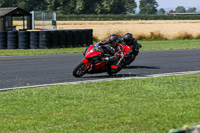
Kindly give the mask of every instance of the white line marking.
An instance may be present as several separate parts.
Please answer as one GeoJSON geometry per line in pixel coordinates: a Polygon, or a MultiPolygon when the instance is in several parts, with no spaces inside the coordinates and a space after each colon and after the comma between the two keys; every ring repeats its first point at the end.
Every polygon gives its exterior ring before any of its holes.
{"type": "Polygon", "coordinates": [[[91,80],[82,81],[70,82],[59,83],[49,84],[36,85],[30,86],[26,86],[18,87],[8,88],[0,89],[0,91],[6,91],[10,90],[23,89],[29,88],[44,87],[50,86],[61,85],[79,84],[82,83],[96,82],[105,81],[122,80],[134,79],[147,78],[153,78],[157,77],[170,76],[180,75],[193,74],[200,73],[200,69],[199,71],[193,71],[179,72],[167,73],[159,74],[147,75],[133,76],[129,77],[117,78],[107,78],[103,79],[91,80]]]}

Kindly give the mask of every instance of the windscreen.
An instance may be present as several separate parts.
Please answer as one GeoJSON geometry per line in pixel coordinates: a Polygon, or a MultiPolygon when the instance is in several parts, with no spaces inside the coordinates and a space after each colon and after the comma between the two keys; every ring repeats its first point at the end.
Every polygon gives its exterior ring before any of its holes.
{"type": "Polygon", "coordinates": [[[102,51],[103,50],[99,44],[98,43],[94,45],[93,48],[95,51],[102,51]]]}

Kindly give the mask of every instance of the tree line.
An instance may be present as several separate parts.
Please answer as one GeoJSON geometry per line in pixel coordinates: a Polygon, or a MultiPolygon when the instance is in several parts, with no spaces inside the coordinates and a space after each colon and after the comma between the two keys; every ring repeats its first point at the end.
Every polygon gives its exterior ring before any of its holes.
{"type": "MultiPolygon", "coordinates": [[[[197,8],[196,7],[192,7],[187,10],[186,11],[185,7],[181,6],[178,6],[174,9],[176,10],[171,10],[167,12],[170,13],[196,13],[197,12],[197,8]]],[[[157,13],[158,15],[162,15],[166,13],[166,11],[162,8],[160,9],[159,9],[157,13]]]]}
{"type": "Polygon", "coordinates": [[[19,7],[24,9],[28,11],[39,10],[54,10],[61,14],[118,14],[135,13],[135,9],[137,6],[135,0],[0,0],[0,7],[19,7]]]}
{"type": "MultiPolygon", "coordinates": [[[[159,6],[156,0],[140,0],[138,6],[135,0],[0,0],[0,7],[19,7],[28,11],[48,10],[52,10],[57,11],[58,14],[134,14],[136,10],[137,6],[140,9],[139,14],[157,14],[161,15],[166,13],[166,11],[162,8],[158,10],[158,6],[159,6]]],[[[191,13],[196,12],[197,9],[194,7],[187,10],[182,6],[179,6],[175,9],[170,12],[183,13],[187,12],[191,13]]]]}

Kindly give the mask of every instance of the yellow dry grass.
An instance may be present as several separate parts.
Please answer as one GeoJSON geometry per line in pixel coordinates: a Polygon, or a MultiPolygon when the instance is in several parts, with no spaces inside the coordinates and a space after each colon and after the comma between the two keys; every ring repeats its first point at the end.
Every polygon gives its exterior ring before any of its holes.
{"type": "Polygon", "coordinates": [[[164,38],[168,39],[181,38],[200,38],[200,20],[161,20],[155,21],[157,20],[148,21],[141,20],[137,21],[58,21],[57,23],[58,29],[93,29],[93,33],[94,37],[100,40],[104,40],[104,39],[108,38],[109,35],[114,34],[118,34],[121,36],[128,32],[133,34],[136,39],[149,38],[164,38]]]}

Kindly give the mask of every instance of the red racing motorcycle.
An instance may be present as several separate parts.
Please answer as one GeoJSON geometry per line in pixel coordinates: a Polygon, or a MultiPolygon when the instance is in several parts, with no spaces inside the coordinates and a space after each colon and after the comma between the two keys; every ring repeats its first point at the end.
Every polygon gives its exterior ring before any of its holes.
{"type": "Polygon", "coordinates": [[[110,62],[106,62],[103,58],[112,56],[104,51],[110,46],[101,46],[97,43],[98,44],[91,45],[87,48],[86,49],[83,55],[86,57],[74,68],[73,72],[73,76],[76,77],[80,77],[87,73],[87,74],[91,74],[98,73],[106,72],[110,75],[112,75],[120,71],[122,68],[123,67],[130,64],[135,58],[134,56],[130,55],[127,54],[131,51],[132,47],[128,46],[124,46],[124,54],[125,54],[124,58],[122,62],[122,64],[115,73],[111,71],[110,67],[112,63],[110,62]]]}

